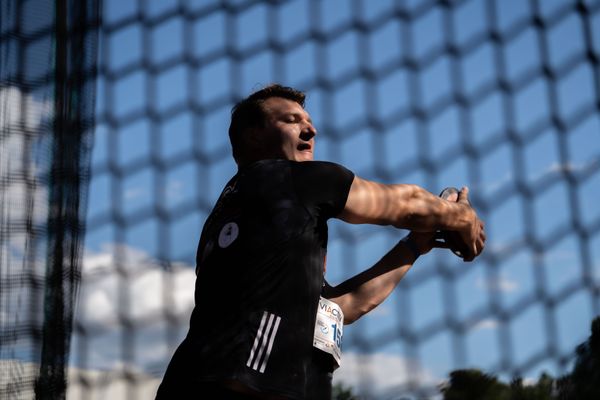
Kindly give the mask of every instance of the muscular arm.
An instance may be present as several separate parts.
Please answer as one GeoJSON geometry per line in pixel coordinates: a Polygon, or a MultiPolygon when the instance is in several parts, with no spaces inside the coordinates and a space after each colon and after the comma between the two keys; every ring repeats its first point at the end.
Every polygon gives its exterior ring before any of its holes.
{"type": "MultiPolygon", "coordinates": [[[[327,286],[324,291],[323,295],[340,305],[344,314],[345,324],[350,324],[382,303],[389,295],[412,266],[416,259],[413,253],[404,241],[400,241],[371,268],[347,280],[335,287],[327,286]]],[[[434,232],[420,232],[412,231],[408,237],[412,244],[419,254],[424,254],[428,252],[434,247],[446,247],[447,244],[436,241],[434,232]]],[[[447,200],[441,200],[451,204],[466,198],[466,190],[464,189],[458,194],[451,194],[447,200]]],[[[482,227],[482,247],[485,240],[485,234],[482,227]]]]}
{"type": "Polygon", "coordinates": [[[427,232],[440,229],[449,230],[460,230],[471,223],[475,215],[473,210],[458,203],[444,200],[436,196],[416,185],[406,184],[387,185],[355,177],[350,190],[344,210],[338,217],[346,222],[357,224],[368,223],[372,224],[389,225],[415,231],[427,232]]]}
{"type": "Polygon", "coordinates": [[[355,177],[352,183],[344,209],[338,217],[346,222],[357,224],[367,223],[385,225],[391,225],[417,232],[430,232],[439,230],[458,231],[472,253],[464,259],[470,261],[481,252],[485,238],[482,223],[473,209],[469,204],[467,198],[468,190],[463,188],[457,202],[442,199],[416,185],[403,184],[387,185],[355,177]]]}

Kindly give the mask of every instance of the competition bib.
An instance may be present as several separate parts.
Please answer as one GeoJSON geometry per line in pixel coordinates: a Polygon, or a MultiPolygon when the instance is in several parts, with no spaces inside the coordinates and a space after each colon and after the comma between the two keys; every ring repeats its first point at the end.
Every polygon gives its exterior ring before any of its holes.
{"type": "Polygon", "coordinates": [[[315,347],[332,355],[337,363],[338,368],[341,362],[341,345],[343,333],[343,314],[341,308],[334,302],[321,297],[319,301],[315,327],[313,345],[315,347]]]}

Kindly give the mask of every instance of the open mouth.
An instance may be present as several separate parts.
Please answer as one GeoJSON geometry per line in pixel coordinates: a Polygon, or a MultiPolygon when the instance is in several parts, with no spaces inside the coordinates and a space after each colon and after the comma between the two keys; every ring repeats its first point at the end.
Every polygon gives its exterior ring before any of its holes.
{"type": "Polygon", "coordinates": [[[298,150],[301,151],[311,151],[311,145],[308,143],[300,143],[297,147],[298,150]]]}

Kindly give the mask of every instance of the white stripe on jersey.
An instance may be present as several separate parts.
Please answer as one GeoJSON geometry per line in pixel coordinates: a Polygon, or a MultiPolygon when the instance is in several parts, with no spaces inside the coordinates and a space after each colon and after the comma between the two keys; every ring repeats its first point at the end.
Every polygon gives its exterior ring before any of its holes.
{"type": "Polygon", "coordinates": [[[264,373],[272,348],[273,344],[278,328],[281,318],[277,316],[273,330],[272,334],[271,334],[266,354],[260,369],[259,372],[264,373]]]}
{"type": "Polygon", "coordinates": [[[249,358],[246,365],[250,368],[252,361],[254,354],[262,335],[262,331],[268,314],[266,311],[263,314],[260,325],[251,350],[249,358]]]}
{"type": "Polygon", "coordinates": [[[274,315],[270,314],[265,332],[266,333],[263,337],[260,349],[255,359],[255,361],[252,367],[253,369],[258,370],[258,364],[261,357],[265,349],[268,339],[270,333],[269,332],[271,328],[272,322],[273,324],[274,315]]]}
{"type": "Polygon", "coordinates": [[[260,372],[260,373],[264,373],[268,360],[270,356],[275,337],[282,317],[280,317],[265,311],[263,315],[246,366],[251,368],[260,372]],[[265,352],[265,356],[259,370],[258,367],[263,354],[265,352]],[[260,343],[260,348],[258,349],[258,353],[255,352],[260,343]]]}

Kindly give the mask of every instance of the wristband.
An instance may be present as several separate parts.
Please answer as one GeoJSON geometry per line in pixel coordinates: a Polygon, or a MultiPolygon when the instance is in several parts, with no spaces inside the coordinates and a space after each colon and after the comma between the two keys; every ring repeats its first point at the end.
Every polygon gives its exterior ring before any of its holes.
{"type": "Polygon", "coordinates": [[[401,241],[414,257],[415,261],[421,254],[415,243],[410,235],[406,235],[401,241]]]}

